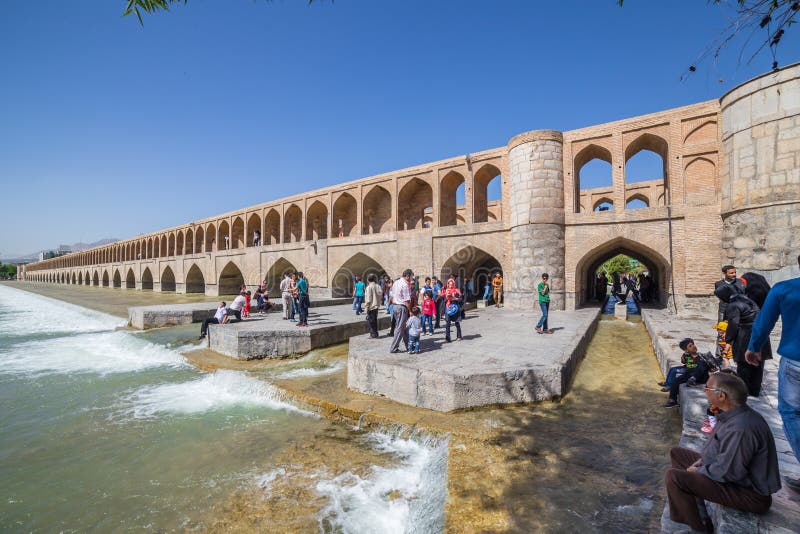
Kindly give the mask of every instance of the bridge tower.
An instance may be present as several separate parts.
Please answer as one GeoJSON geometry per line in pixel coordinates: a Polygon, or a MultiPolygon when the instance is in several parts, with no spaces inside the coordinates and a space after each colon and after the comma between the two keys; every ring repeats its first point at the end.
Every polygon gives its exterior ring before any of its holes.
{"type": "Polygon", "coordinates": [[[510,199],[510,237],[506,245],[508,249],[506,255],[510,260],[510,270],[505,285],[505,302],[510,308],[527,309],[537,307],[537,296],[536,287],[545,271],[549,273],[551,285],[551,309],[557,310],[564,309],[565,299],[565,242],[564,219],[563,162],[562,156],[563,137],[561,132],[552,130],[537,130],[521,134],[511,139],[508,144],[508,156],[510,199]]]}

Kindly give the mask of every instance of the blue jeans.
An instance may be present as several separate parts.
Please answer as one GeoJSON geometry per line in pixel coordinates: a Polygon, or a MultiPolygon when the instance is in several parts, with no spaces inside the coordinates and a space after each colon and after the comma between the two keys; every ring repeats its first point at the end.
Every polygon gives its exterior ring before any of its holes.
{"type": "Polygon", "coordinates": [[[420,344],[419,342],[420,336],[416,335],[418,336],[409,336],[409,345],[408,352],[418,352],[420,349],[420,344]]]}
{"type": "Polygon", "coordinates": [[[299,301],[298,299],[293,297],[291,300],[291,304],[290,319],[291,321],[295,321],[296,315],[299,311],[299,301]]]}
{"type": "Polygon", "coordinates": [[[490,295],[491,290],[491,286],[486,286],[485,289],[482,299],[483,300],[488,300],[490,295]]]}
{"type": "Polygon", "coordinates": [[[781,415],[783,423],[783,428],[796,459],[800,460],[800,362],[783,357],[780,362],[778,374],[778,410],[781,415]]]}
{"type": "Polygon", "coordinates": [[[537,322],[536,328],[539,329],[548,330],[548,320],[549,302],[539,302],[542,312],[542,316],[538,323],[537,322]]]}
{"type": "Polygon", "coordinates": [[[665,382],[667,386],[671,386],[679,374],[682,374],[686,372],[686,368],[683,364],[678,366],[674,366],[670,368],[668,372],[666,377],[665,382]]]}
{"type": "Polygon", "coordinates": [[[355,311],[356,315],[359,315],[363,313],[363,311],[362,306],[364,301],[364,297],[363,295],[361,296],[355,296],[354,299],[353,307],[355,311]]]}
{"type": "Polygon", "coordinates": [[[308,295],[301,294],[297,300],[298,302],[298,307],[300,323],[306,324],[308,315],[309,303],[309,299],[308,295]]]}
{"type": "Polygon", "coordinates": [[[422,315],[422,332],[424,333],[428,332],[432,333],[434,332],[433,327],[433,315],[422,315]],[[427,324],[427,330],[425,329],[427,324]]]}

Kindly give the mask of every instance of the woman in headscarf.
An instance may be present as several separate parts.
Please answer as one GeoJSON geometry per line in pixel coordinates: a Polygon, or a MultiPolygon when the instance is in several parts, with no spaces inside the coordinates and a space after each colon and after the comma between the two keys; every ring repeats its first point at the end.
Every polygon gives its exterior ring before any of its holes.
{"type": "Polygon", "coordinates": [[[447,287],[444,292],[444,296],[446,300],[445,307],[446,324],[445,341],[450,343],[451,339],[450,332],[451,322],[455,323],[456,329],[456,341],[462,341],[461,320],[461,293],[457,287],[456,282],[454,278],[450,278],[447,282],[447,287]],[[452,305],[458,307],[453,314],[450,313],[452,305]]]}

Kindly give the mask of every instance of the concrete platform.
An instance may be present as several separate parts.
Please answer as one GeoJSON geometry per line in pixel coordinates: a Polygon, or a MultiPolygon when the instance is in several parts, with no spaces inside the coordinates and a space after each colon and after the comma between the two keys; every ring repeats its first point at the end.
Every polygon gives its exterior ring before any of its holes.
{"type": "Polygon", "coordinates": [[[482,406],[525,403],[559,398],[565,394],[600,317],[600,308],[585,309],[572,312],[551,312],[550,324],[556,331],[553,335],[535,334],[534,327],[540,316],[540,312],[525,312],[491,308],[471,311],[462,323],[463,342],[445,343],[443,328],[433,335],[421,337],[421,354],[389,353],[390,338],[370,339],[367,335],[350,339],[348,363],[348,388],[359,392],[383,396],[405,404],[445,412],[482,406]]]}
{"type": "MultiPolygon", "coordinates": [[[[180,325],[201,322],[205,319],[213,317],[220,300],[215,301],[179,304],[170,304],[129,307],[128,314],[129,322],[132,327],[139,329],[145,329],[180,325]]],[[[353,301],[349,298],[328,298],[316,299],[311,301],[311,308],[320,307],[342,305],[353,301]]],[[[282,302],[276,299],[272,299],[273,307],[271,313],[282,312],[282,302]]]]}
{"type": "MultiPolygon", "coordinates": [[[[344,342],[353,336],[369,333],[365,314],[357,316],[353,313],[352,304],[340,305],[312,307],[309,314],[308,327],[298,327],[295,323],[282,319],[282,312],[271,312],[265,315],[256,315],[240,322],[222,325],[210,325],[208,338],[210,349],[230,357],[245,360],[268,358],[283,358],[307,353],[313,349],[344,342]]],[[[379,313],[379,327],[385,330],[391,325],[389,317],[382,308],[379,313]]],[[[352,299],[344,299],[349,303],[352,299]]]]}

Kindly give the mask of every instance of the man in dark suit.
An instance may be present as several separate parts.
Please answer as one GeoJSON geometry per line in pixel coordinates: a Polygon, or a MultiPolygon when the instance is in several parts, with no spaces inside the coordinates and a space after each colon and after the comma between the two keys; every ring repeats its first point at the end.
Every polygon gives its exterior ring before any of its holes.
{"type": "MultiPolygon", "coordinates": [[[[723,274],[723,279],[716,282],[714,288],[716,293],[717,289],[723,284],[730,284],[734,290],[741,294],[744,294],[744,286],[741,279],[737,278],[737,273],[736,268],[732,265],[724,265],[721,270],[723,274]]],[[[723,321],[725,310],[727,306],[727,302],[720,301],[718,309],[718,321],[723,321]]]]}

